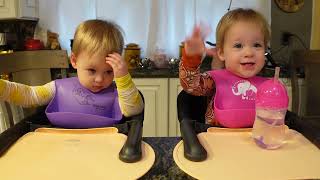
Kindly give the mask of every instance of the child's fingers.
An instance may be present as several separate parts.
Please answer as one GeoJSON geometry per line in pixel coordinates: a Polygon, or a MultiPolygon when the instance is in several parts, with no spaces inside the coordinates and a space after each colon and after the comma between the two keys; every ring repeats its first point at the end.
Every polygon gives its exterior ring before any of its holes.
{"type": "Polygon", "coordinates": [[[199,26],[195,26],[194,28],[191,36],[194,38],[200,38],[201,36],[201,30],[199,26]]]}
{"type": "Polygon", "coordinates": [[[116,60],[115,62],[112,58],[108,58],[107,56],[106,60],[106,64],[107,63],[114,69],[118,68],[117,67],[117,65],[116,60]]]}
{"type": "Polygon", "coordinates": [[[109,56],[107,57],[111,57],[115,59],[120,60],[121,59],[121,55],[117,53],[112,53],[107,55],[109,56]]]}
{"type": "Polygon", "coordinates": [[[121,77],[126,75],[127,73],[128,75],[128,70],[126,65],[124,61],[122,61],[121,56],[116,55],[113,55],[106,57],[106,63],[111,64],[109,65],[113,68],[114,76],[115,77],[121,77]]]}

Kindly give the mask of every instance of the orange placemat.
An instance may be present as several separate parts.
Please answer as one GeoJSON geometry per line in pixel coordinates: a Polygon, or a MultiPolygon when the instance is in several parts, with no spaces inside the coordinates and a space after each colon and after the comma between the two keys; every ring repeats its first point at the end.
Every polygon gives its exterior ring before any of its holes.
{"type": "Polygon", "coordinates": [[[24,179],[33,180],[60,180],[65,179],[90,180],[117,179],[136,179],[144,175],[152,166],[155,160],[155,154],[151,146],[142,141],[142,159],[135,163],[125,163],[119,160],[118,154],[128,136],[117,133],[117,128],[103,128],[80,130],[69,130],[41,128],[36,131],[27,133],[16,142],[0,159],[0,179],[5,180],[20,180],[24,179]]]}
{"type": "Polygon", "coordinates": [[[255,144],[251,137],[251,130],[247,129],[234,130],[212,128],[208,130],[209,132],[197,134],[201,143],[208,152],[208,156],[206,160],[202,162],[193,162],[186,159],[183,154],[183,141],[179,142],[174,149],[173,155],[174,160],[181,170],[198,179],[247,179],[245,180],[252,179],[268,179],[272,180],[279,179],[316,179],[320,178],[320,150],[299,133],[291,129],[287,131],[287,141],[280,149],[270,150],[262,149],[255,144]]]}

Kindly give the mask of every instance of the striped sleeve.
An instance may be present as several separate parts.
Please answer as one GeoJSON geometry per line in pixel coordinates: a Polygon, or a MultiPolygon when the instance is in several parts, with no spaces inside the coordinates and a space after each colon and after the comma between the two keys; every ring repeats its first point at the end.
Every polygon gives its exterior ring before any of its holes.
{"type": "Polygon", "coordinates": [[[142,98],[139,93],[139,92],[134,83],[129,73],[128,74],[124,76],[119,78],[115,78],[115,81],[117,88],[119,99],[119,104],[123,115],[127,117],[135,115],[140,113],[143,111],[144,105],[142,98]]]}
{"type": "Polygon", "coordinates": [[[38,106],[47,105],[54,96],[55,92],[55,82],[53,81],[41,86],[30,86],[18,83],[8,81],[0,79],[0,100],[3,101],[7,101],[14,104],[23,106],[24,107],[34,107],[38,106]]]}

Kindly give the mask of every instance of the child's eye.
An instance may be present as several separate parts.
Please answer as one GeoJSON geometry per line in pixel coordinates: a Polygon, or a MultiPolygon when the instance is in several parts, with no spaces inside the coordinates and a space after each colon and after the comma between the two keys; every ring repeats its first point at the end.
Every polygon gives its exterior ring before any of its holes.
{"type": "Polygon", "coordinates": [[[263,46],[259,43],[255,43],[254,46],[255,47],[261,47],[263,46]]]}
{"type": "Polygon", "coordinates": [[[104,72],[109,75],[114,73],[113,72],[112,70],[109,70],[104,72]]]}
{"type": "Polygon", "coordinates": [[[92,69],[88,69],[88,72],[91,74],[93,74],[97,71],[93,69],[92,69]]]}
{"type": "Polygon", "coordinates": [[[237,48],[242,48],[243,47],[242,44],[238,43],[237,43],[232,47],[237,48]]]}

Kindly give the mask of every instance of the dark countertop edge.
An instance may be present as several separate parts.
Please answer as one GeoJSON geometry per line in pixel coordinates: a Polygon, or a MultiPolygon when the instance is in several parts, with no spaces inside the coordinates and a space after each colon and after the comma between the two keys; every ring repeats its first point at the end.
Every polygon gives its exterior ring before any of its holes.
{"type": "MultiPolygon", "coordinates": [[[[129,70],[130,75],[134,78],[179,78],[179,72],[177,71],[173,71],[169,69],[153,69],[151,70],[129,70]]],[[[259,75],[259,76],[268,78],[272,78],[272,76],[264,76],[259,75]]],[[[290,79],[290,77],[288,77],[282,76],[284,77],[279,77],[281,78],[290,79]]],[[[206,71],[202,71],[200,72],[204,72],[206,71]]]]}

